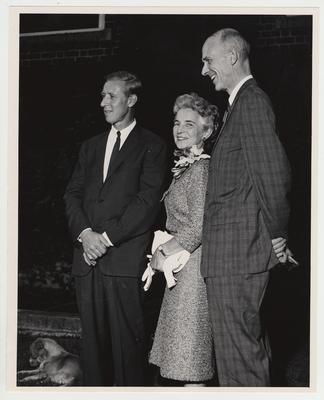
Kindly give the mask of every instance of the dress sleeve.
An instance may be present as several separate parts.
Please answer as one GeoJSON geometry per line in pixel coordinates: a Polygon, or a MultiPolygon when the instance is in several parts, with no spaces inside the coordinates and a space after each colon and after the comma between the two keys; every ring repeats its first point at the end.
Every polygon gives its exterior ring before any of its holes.
{"type": "Polygon", "coordinates": [[[204,211],[205,197],[208,178],[208,170],[209,160],[203,159],[195,162],[190,168],[190,175],[186,186],[187,202],[189,211],[187,220],[180,231],[174,235],[178,243],[186,250],[191,253],[198,248],[201,243],[203,219],[204,211]]]}

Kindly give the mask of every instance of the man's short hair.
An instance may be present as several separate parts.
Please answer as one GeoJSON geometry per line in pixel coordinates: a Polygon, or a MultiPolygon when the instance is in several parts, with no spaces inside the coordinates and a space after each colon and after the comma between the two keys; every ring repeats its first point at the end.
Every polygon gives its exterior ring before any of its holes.
{"type": "Polygon", "coordinates": [[[106,76],[105,81],[105,82],[113,80],[120,80],[125,82],[126,90],[126,95],[137,94],[138,98],[141,93],[142,89],[142,84],[138,77],[134,74],[127,71],[117,71],[111,73],[106,76]]]}
{"type": "Polygon", "coordinates": [[[243,61],[249,57],[250,49],[250,45],[238,31],[234,29],[230,28],[225,28],[216,32],[211,36],[214,37],[218,37],[227,48],[232,47],[234,47],[236,51],[237,51],[243,61]]]}

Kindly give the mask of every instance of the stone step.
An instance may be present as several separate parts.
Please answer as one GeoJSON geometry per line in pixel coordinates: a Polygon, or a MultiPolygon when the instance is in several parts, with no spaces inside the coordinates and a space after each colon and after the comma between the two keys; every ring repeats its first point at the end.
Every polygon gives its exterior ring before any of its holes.
{"type": "Polygon", "coordinates": [[[18,333],[27,333],[33,335],[67,336],[74,336],[81,337],[81,328],[80,319],[77,314],[70,314],[61,312],[52,312],[18,309],[18,333]]]}

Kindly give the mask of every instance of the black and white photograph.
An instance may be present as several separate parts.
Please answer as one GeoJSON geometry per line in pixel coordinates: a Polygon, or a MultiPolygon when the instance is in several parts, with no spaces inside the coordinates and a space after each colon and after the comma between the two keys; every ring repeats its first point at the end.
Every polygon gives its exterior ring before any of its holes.
{"type": "Polygon", "coordinates": [[[315,383],[312,298],[315,266],[312,261],[313,148],[317,133],[315,119],[317,90],[314,86],[318,47],[318,8],[227,9],[216,8],[139,9],[93,8],[19,7],[11,21],[18,26],[16,72],[18,76],[15,127],[17,131],[16,258],[8,277],[14,288],[8,304],[14,328],[9,334],[15,350],[9,381],[16,390],[51,390],[55,387],[98,389],[169,390],[209,392],[226,389],[295,390],[310,392],[315,383]]]}

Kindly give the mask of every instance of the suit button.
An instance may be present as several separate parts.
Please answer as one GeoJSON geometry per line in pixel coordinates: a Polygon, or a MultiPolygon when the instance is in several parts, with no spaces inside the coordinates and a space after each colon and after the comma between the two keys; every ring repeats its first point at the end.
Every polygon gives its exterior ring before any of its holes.
{"type": "Polygon", "coordinates": [[[99,203],[101,203],[105,200],[101,199],[98,199],[97,202],[99,203]]]}

